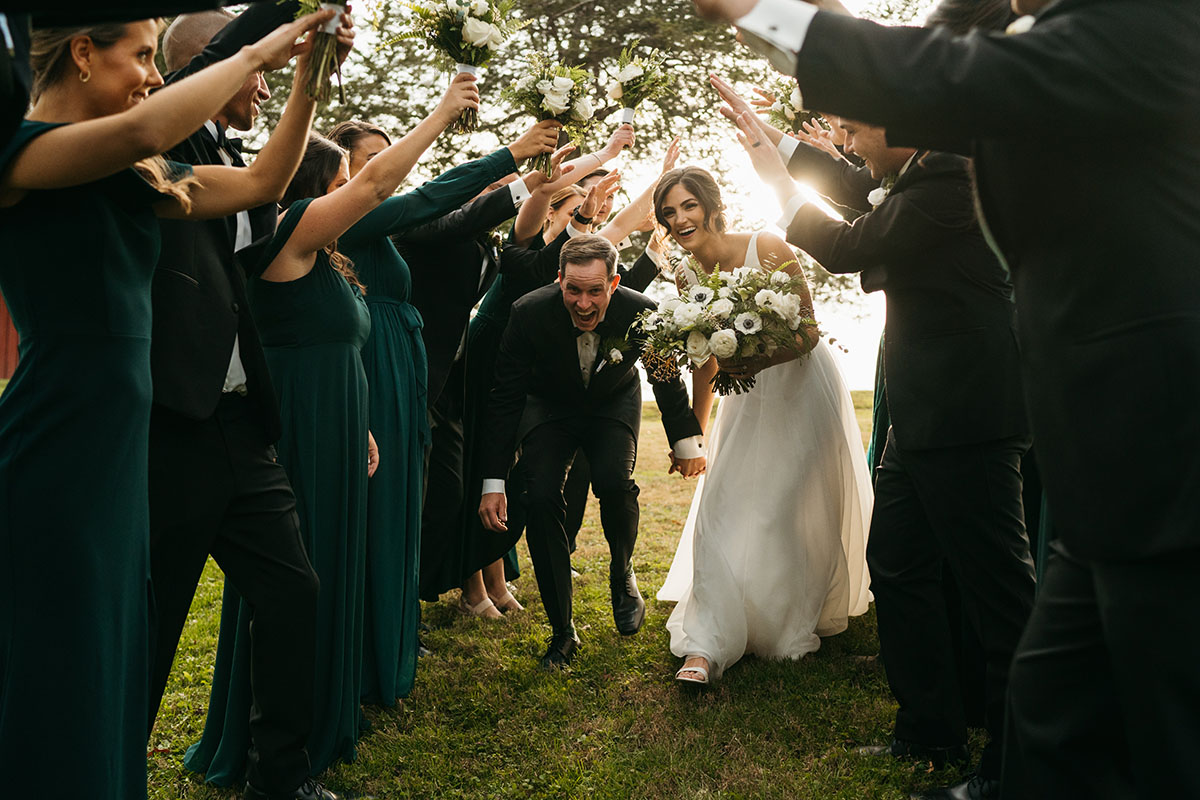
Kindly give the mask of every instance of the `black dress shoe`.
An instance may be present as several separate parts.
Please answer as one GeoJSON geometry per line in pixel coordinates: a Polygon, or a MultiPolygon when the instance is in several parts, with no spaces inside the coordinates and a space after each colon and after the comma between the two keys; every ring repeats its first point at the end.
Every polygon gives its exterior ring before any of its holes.
{"type": "Polygon", "coordinates": [[[560,669],[570,664],[578,648],[580,643],[573,626],[570,628],[553,634],[546,653],[539,659],[541,668],[549,670],[560,669]]]}
{"type": "Polygon", "coordinates": [[[644,622],[646,609],[644,600],[639,592],[633,570],[629,569],[624,574],[617,576],[610,576],[610,586],[615,624],[619,633],[624,636],[629,636],[637,633],[644,622]]]}
{"type": "Polygon", "coordinates": [[[964,764],[969,760],[969,754],[965,745],[943,746],[934,746],[924,745],[894,738],[889,745],[867,746],[856,748],[857,754],[871,756],[887,756],[899,759],[930,762],[934,768],[941,769],[949,763],[964,764]]]}
{"type": "Polygon", "coordinates": [[[342,800],[339,796],[325,788],[322,784],[313,779],[309,778],[298,788],[293,792],[273,795],[260,791],[248,783],[243,792],[243,800],[342,800]]]}
{"type": "Polygon", "coordinates": [[[985,779],[975,774],[966,782],[952,787],[936,789],[910,795],[913,800],[996,800],[1000,795],[1000,780],[985,779]]]}

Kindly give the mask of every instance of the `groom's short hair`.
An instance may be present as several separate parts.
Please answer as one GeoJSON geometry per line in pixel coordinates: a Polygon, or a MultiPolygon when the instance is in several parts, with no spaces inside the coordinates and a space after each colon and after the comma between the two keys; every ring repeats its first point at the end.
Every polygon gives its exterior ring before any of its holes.
{"type": "Polygon", "coordinates": [[[565,274],[566,267],[570,264],[578,265],[588,263],[594,260],[604,261],[608,277],[612,278],[616,274],[617,250],[609,240],[601,236],[593,234],[585,234],[571,239],[564,244],[560,252],[559,272],[565,274]]]}

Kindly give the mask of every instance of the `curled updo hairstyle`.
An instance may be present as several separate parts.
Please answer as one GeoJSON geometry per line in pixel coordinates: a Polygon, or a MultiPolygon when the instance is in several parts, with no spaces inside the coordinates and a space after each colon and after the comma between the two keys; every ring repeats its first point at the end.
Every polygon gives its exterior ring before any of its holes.
{"type": "Polygon", "coordinates": [[[942,0],[925,20],[925,27],[944,27],[957,35],[965,35],[973,30],[977,30],[1002,32],[1018,16],[1012,11],[1010,0],[942,0]]]}
{"type": "MultiPolygon", "coordinates": [[[[559,190],[551,197],[550,204],[550,211],[558,211],[570,198],[577,197],[581,198],[586,197],[587,192],[574,183],[559,190]]],[[[550,220],[547,218],[544,222],[542,228],[543,233],[550,228],[550,220]]]]}
{"type": "Polygon", "coordinates": [[[725,209],[718,184],[709,172],[699,167],[687,166],[668,171],[661,176],[654,192],[653,201],[656,220],[669,230],[670,226],[663,216],[662,209],[666,195],[676,186],[682,186],[698,200],[705,213],[704,225],[706,229],[723,234],[726,230],[725,209]]]}
{"type": "MultiPolygon", "coordinates": [[[[30,63],[33,76],[32,99],[35,103],[48,88],[72,77],[75,70],[70,45],[75,38],[88,37],[98,50],[108,49],[125,37],[127,30],[125,23],[107,23],[85,26],[53,27],[34,29],[30,46],[30,63]]],[[[186,210],[191,208],[190,188],[200,182],[190,173],[180,174],[170,169],[161,154],[138,161],[133,167],[147,182],[162,194],[172,197],[186,210]]],[[[161,19],[157,26],[162,29],[161,19]]]]}
{"type": "Polygon", "coordinates": [[[329,131],[327,138],[348,152],[352,152],[358,141],[367,136],[377,135],[383,138],[390,147],[392,143],[391,136],[382,128],[373,124],[357,120],[352,120],[340,123],[329,131]]]}
{"type": "MultiPolygon", "coordinates": [[[[317,134],[310,134],[300,165],[288,186],[280,203],[284,210],[299,200],[321,197],[327,194],[328,187],[338,175],[342,161],[348,157],[347,152],[331,140],[317,134]]],[[[348,282],[365,294],[366,288],[359,279],[349,258],[337,250],[336,240],[323,248],[329,257],[331,266],[345,277],[348,282]]]]}

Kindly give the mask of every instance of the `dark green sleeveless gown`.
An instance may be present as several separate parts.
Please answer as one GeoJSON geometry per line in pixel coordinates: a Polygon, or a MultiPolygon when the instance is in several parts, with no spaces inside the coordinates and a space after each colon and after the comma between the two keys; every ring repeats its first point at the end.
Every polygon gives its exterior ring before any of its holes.
{"type": "MultiPolygon", "coordinates": [[[[0,289],[20,337],[20,364],[0,399],[0,774],[5,795],[16,797],[81,797],[117,800],[146,797],[146,729],[149,665],[149,612],[148,429],[152,391],[149,360],[151,325],[150,285],[160,240],[152,205],[164,198],[130,168],[105,179],[64,189],[31,192],[15,206],[0,209],[0,289]]],[[[25,121],[0,156],[0,171],[33,139],[57,126],[25,121]]]]}
{"type": "MultiPolygon", "coordinates": [[[[295,281],[281,282],[251,279],[248,294],[279,400],[283,430],[277,449],[296,496],[301,532],[311,562],[320,579],[316,652],[295,655],[316,660],[314,718],[307,747],[314,776],[338,760],[353,761],[360,732],[367,491],[367,384],[360,353],[370,333],[370,316],[363,298],[330,263],[327,255],[321,251],[311,272],[295,281]]],[[[218,786],[229,786],[243,779],[249,740],[250,692],[249,613],[238,593],[226,585],[213,686],[204,735],[188,752],[184,764],[218,786]]],[[[289,207],[258,269],[266,269],[296,227],[311,200],[301,200],[289,207]]]]}

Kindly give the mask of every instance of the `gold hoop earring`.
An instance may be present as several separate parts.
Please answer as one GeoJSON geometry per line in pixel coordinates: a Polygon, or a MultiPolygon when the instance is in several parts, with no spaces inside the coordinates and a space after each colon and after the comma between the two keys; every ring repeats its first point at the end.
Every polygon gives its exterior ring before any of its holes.
{"type": "Polygon", "coordinates": [[[90,71],[85,71],[81,70],[79,74],[79,78],[82,83],[87,83],[90,79],[90,71]]]}

